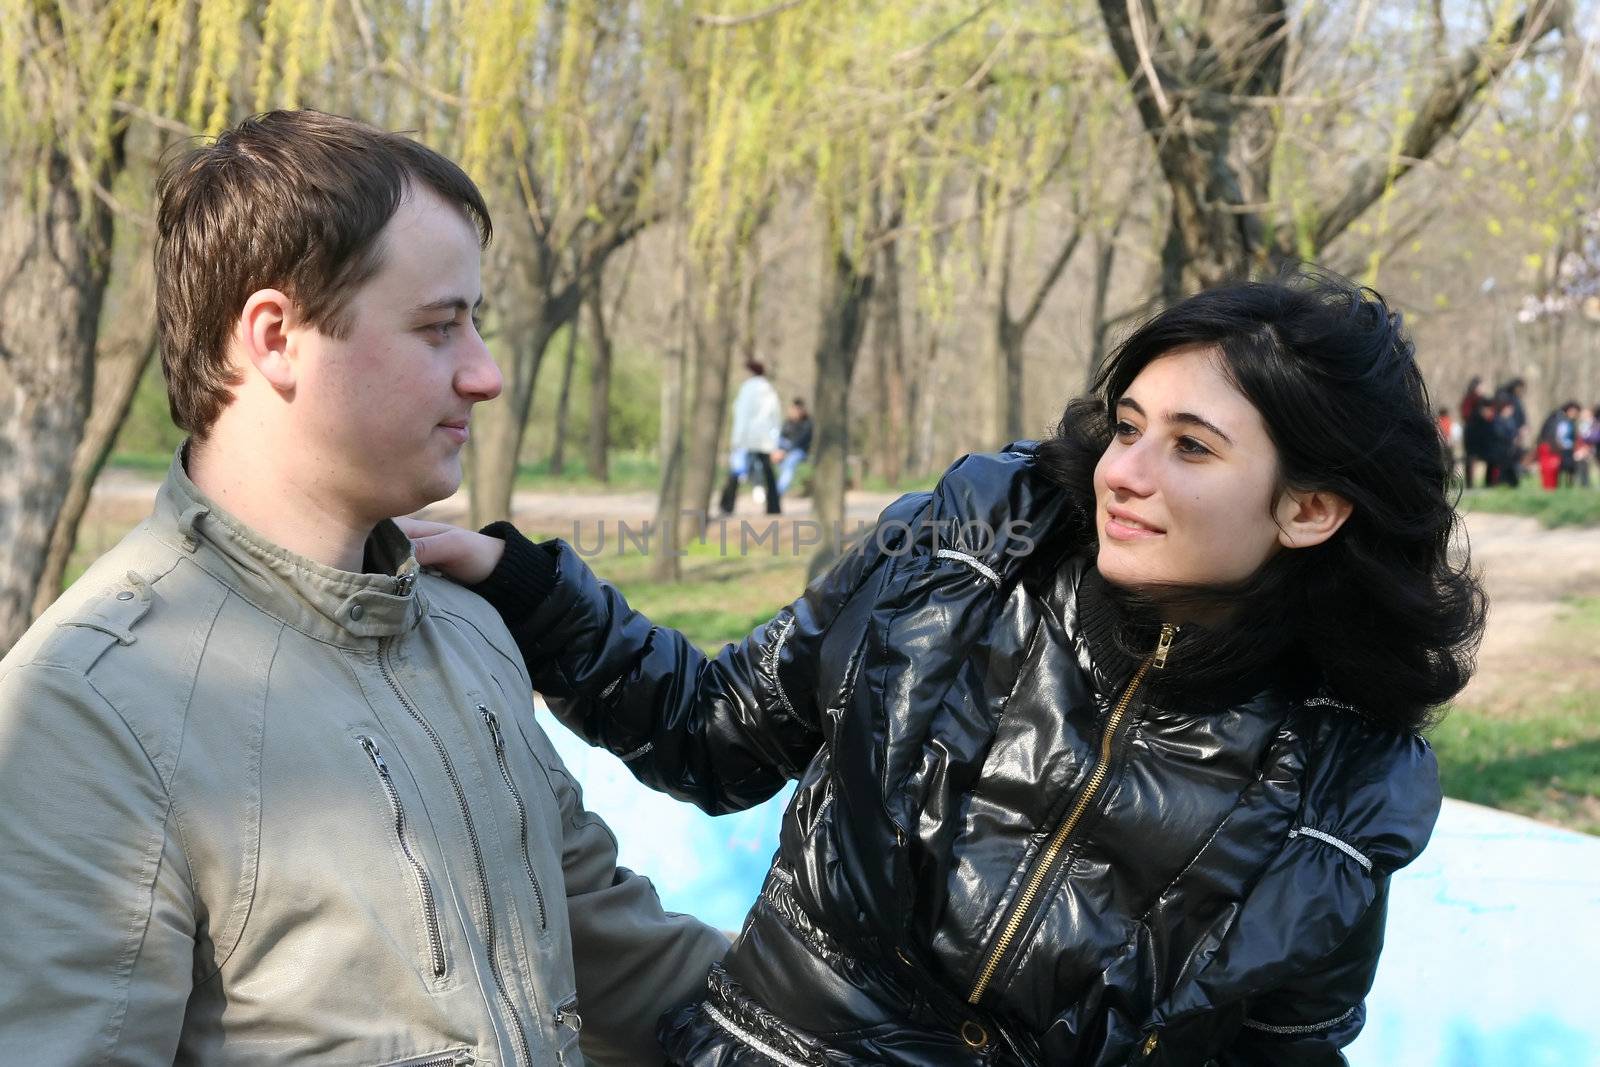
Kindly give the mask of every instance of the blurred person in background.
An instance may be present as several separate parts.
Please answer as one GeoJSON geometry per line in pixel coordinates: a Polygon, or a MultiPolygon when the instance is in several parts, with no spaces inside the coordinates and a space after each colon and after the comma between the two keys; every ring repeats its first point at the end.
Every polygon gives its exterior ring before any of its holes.
{"type": "Polygon", "coordinates": [[[774,516],[781,512],[781,496],[773,466],[773,454],[777,450],[781,425],[781,403],[778,393],[767,378],[764,363],[753,360],[745,364],[749,375],[735,396],[730,444],[730,469],[719,500],[721,514],[727,516],[733,513],[741,480],[746,476],[760,476],[766,513],[774,516]]]}
{"type": "Polygon", "coordinates": [[[797,469],[811,452],[814,425],[803,398],[796,397],[792,400],[787,419],[781,428],[778,451],[774,456],[778,462],[778,490],[781,495],[787,495],[797,469]]]}

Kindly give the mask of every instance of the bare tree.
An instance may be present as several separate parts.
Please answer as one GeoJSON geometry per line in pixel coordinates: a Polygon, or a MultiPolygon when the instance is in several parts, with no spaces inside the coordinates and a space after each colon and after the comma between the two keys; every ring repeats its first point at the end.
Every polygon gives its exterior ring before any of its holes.
{"type": "Polygon", "coordinates": [[[1181,12],[1149,0],[1098,0],[1102,18],[1171,197],[1171,233],[1164,252],[1162,295],[1173,298],[1185,289],[1249,275],[1323,249],[1470,120],[1473,104],[1531,44],[1566,19],[1565,0],[1531,0],[1509,21],[1491,26],[1484,38],[1440,65],[1417,106],[1398,116],[1399,128],[1392,145],[1371,146],[1321,202],[1292,204],[1273,190],[1274,165],[1289,56],[1300,46],[1284,0],[1218,0],[1181,12]]]}

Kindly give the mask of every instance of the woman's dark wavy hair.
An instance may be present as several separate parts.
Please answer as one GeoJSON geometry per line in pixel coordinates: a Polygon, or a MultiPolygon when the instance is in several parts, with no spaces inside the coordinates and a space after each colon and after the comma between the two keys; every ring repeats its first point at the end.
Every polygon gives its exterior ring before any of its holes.
{"type": "Polygon", "coordinates": [[[1435,709],[1460,691],[1471,675],[1486,616],[1486,598],[1465,557],[1452,561],[1451,542],[1459,521],[1449,493],[1449,472],[1425,386],[1399,313],[1390,310],[1380,295],[1331,273],[1300,271],[1273,281],[1231,283],[1199,293],[1150,318],[1112,352],[1097,373],[1091,395],[1071,402],[1053,436],[1039,447],[1042,472],[1068,491],[1094,537],[1093,467],[1111,441],[1115,403],[1148,363],[1181,347],[1215,346],[1232,381],[1260,412],[1279,455],[1278,488],[1335,492],[1354,506],[1339,532],[1319,546],[1278,552],[1250,579],[1235,588],[1185,589],[1180,598],[1228,605],[1226,633],[1211,635],[1210,671],[1290,652],[1311,668],[1333,695],[1388,727],[1419,732],[1435,721],[1435,709]]]}

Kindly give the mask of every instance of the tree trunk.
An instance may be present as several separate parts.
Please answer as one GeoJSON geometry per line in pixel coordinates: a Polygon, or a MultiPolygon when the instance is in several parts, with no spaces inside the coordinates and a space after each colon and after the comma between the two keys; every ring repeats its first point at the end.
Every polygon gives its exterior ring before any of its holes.
{"type": "Polygon", "coordinates": [[[12,170],[0,179],[0,277],[6,281],[0,287],[0,546],[0,655],[11,648],[30,623],[56,521],[71,487],[74,459],[89,414],[93,384],[93,356],[99,316],[110,265],[112,222],[108,209],[92,201],[85,219],[65,155],[51,147],[38,171],[41,183],[34,200],[22,188],[33,161],[12,156],[12,170]]]}
{"type": "Polygon", "coordinates": [[[848,420],[849,387],[866,320],[866,306],[873,290],[873,274],[862,271],[846,252],[837,248],[829,253],[821,310],[822,319],[815,356],[816,380],[813,476],[815,518],[821,527],[821,543],[809,566],[811,577],[826,569],[840,555],[844,528],[849,449],[848,420]]]}
{"type": "Polygon", "coordinates": [[[131,280],[119,303],[123,310],[116,321],[103,325],[96,347],[91,408],[82,439],[75,452],[69,489],[53,528],[33,606],[34,617],[42,613],[60,593],[68,563],[76,545],[79,526],[92,496],[92,489],[132,405],[139,384],[156,351],[153,276],[147,269],[130,270],[131,280]]]}
{"type": "Polygon", "coordinates": [[[908,423],[911,428],[907,452],[907,468],[916,478],[928,473],[933,463],[935,416],[939,398],[942,394],[944,374],[940,359],[940,330],[933,317],[919,308],[913,311],[913,350],[918,354],[916,367],[911,375],[908,393],[908,423]]]}
{"type": "Polygon", "coordinates": [[[1129,213],[1129,205],[1125,202],[1108,231],[1096,229],[1094,259],[1094,277],[1090,309],[1091,341],[1085,373],[1086,386],[1092,388],[1100,366],[1106,356],[1111,325],[1107,312],[1111,282],[1113,275],[1117,250],[1117,239],[1129,213]]]}
{"type": "Polygon", "coordinates": [[[675,535],[684,497],[684,468],[685,464],[684,419],[688,325],[693,311],[691,307],[691,264],[680,234],[678,246],[679,289],[674,310],[675,335],[665,352],[661,391],[661,479],[655,522],[658,535],[652,542],[654,553],[650,569],[652,580],[665,582],[680,580],[679,545],[675,535]]]}
{"type": "Polygon", "coordinates": [[[685,462],[681,503],[691,514],[681,515],[677,527],[683,544],[703,530],[702,516],[709,514],[712,494],[723,466],[720,445],[726,423],[730,375],[738,338],[737,283],[724,282],[716,287],[709,323],[704,315],[696,314],[692,331],[695,352],[692,397],[689,407],[689,417],[683,433],[685,462]]]}
{"type": "Polygon", "coordinates": [[[897,241],[886,241],[880,252],[874,296],[873,344],[879,404],[885,419],[871,423],[875,428],[875,468],[892,488],[897,488],[903,477],[908,448],[907,434],[908,414],[906,351],[901,319],[902,312],[897,241]]]}
{"type": "Polygon", "coordinates": [[[996,261],[991,266],[995,279],[992,296],[993,312],[993,332],[991,338],[990,369],[992,396],[991,415],[983,448],[995,449],[1022,436],[1022,377],[1023,333],[1010,311],[1010,294],[1015,246],[1015,211],[1008,211],[996,234],[996,261]]]}
{"type": "Polygon", "coordinates": [[[559,476],[564,470],[565,448],[569,423],[571,389],[577,354],[578,320],[576,316],[568,325],[567,342],[562,377],[558,399],[550,464],[550,474],[559,476]]]}
{"type": "MultiPolygon", "coordinates": [[[[469,522],[474,528],[511,517],[512,500],[521,446],[527,422],[537,375],[551,339],[563,323],[550,321],[542,313],[524,334],[507,339],[501,368],[506,380],[501,398],[481,406],[474,417],[473,434],[468,458],[469,522]]],[[[547,302],[542,310],[550,310],[547,302]]]]}
{"type": "Polygon", "coordinates": [[[587,466],[591,476],[603,482],[609,482],[609,453],[610,397],[612,374],[612,347],[601,288],[597,285],[588,302],[590,317],[593,358],[591,374],[590,416],[587,455],[587,466]]]}

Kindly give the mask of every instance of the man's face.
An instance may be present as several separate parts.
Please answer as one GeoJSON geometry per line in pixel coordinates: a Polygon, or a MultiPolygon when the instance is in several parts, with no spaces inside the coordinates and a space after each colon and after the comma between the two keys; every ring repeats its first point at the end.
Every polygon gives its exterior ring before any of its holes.
{"type": "Polygon", "coordinates": [[[468,438],[468,420],[474,405],[499,395],[502,378],[474,324],[474,313],[482,301],[478,231],[464,213],[426,188],[413,186],[378,238],[383,266],[354,294],[349,311],[354,327],[342,341],[304,325],[294,332],[299,376],[293,401],[304,450],[299,466],[315,481],[319,496],[372,522],[412,512],[454,493],[462,478],[461,451],[468,438]]]}

